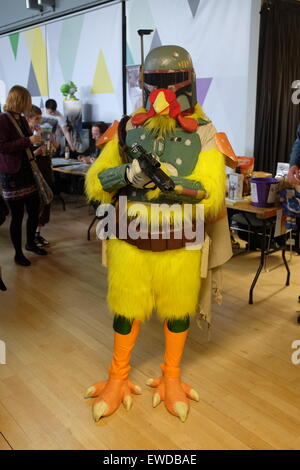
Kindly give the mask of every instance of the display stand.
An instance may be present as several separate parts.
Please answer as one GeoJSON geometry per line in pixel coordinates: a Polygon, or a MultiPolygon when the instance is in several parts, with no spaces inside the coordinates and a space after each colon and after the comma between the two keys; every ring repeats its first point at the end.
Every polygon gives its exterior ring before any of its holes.
{"type": "Polygon", "coordinates": [[[87,149],[89,144],[88,140],[83,138],[84,131],[82,128],[82,104],[80,100],[65,100],[63,103],[64,115],[67,120],[68,126],[72,141],[73,141],[75,150],[79,153],[83,153],[87,149]]]}

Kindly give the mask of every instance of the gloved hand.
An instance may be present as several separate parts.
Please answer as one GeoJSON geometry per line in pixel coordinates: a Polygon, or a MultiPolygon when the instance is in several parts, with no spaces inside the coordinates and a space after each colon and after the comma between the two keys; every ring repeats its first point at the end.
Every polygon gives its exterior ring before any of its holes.
{"type": "Polygon", "coordinates": [[[127,179],[132,186],[138,189],[144,189],[146,186],[148,190],[149,189],[155,186],[154,184],[149,178],[141,169],[139,163],[137,159],[134,159],[130,165],[126,170],[126,175],[127,179]]]}

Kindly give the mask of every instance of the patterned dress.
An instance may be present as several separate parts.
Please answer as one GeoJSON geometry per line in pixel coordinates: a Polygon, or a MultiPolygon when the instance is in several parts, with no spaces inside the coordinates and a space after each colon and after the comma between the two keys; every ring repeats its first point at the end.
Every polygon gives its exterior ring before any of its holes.
{"type": "MultiPolygon", "coordinates": [[[[0,184],[2,188],[2,195],[5,200],[14,200],[26,197],[37,191],[30,163],[27,156],[26,152],[23,152],[21,158],[21,167],[17,173],[8,173],[0,172],[0,184]]],[[[22,117],[21,117],[18,123],[22,130],[23,134],[27,137],[31,135],[29,130],[22,117]]]]}

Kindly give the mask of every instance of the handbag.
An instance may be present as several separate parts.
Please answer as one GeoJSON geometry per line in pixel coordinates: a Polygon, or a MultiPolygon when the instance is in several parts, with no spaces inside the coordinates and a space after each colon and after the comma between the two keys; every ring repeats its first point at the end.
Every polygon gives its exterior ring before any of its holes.
{"type": "MultiPolygon", "coordinates": [[[[53,193],[51,189],[45,180],[41,172],[38,167],[34,157],[30,149],[26,147],[26,153],[32,169],[33,175],[38,191],[42,207],[48,205],[52,202],[53,198],[53,193]]],[[[25,137],[20,127],[16,121],[9,112],[4,114],[7,114],[11,121],[13,123],[21,137],[25,137]]]]}

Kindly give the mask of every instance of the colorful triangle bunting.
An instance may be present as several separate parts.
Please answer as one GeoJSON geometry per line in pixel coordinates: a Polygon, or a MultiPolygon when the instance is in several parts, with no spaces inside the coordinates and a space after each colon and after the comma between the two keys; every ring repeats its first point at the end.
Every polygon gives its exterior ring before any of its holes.
{"type": "Polygon", "coordinates": [[[197,99],[201,106],[204,102],[208,93],[209,89],[213,79],[211,78],[200,78],[196,79],[197,99]]]}
{"type": "Polygon", "coordinates": [[[188,0],[189,5],[193,16],[194,18],[195,16],[200,3],[200,0],[188,0]]]}
{"type": "Polygon", "coordinates": [[[100,50],[93,82],[91,93],[97,94],[98,93],[114,93],[114,89],[109,73],[102,50],[100,50]]]}
{"type": "Polygon", "coordinates": [[[129,46],[127,42],[126,49],[126,65],[135,65],[133,57],[129,46]]]}
{"type": "Polygon", "coordinates": [[[161,43],[160,37],[158,33],[157,28],[154,33],[151,45],[150,50],[154,49],[154,48],[162,46],[162,41],[161,43]]]}
{"type": "Polygon", "coordinates": [[[9,37],[12,49],[15,58],[16,60],[18,47],[19,39],[19,33],[16,33],[9,35],[9,37]]]}
{"type": "Polygon", "coordinates": [[[30,93],[33,97],[37,97],[42,95],[41,94],[36,77],[32,63],[31,62],[27,87],[30,93]]]}

